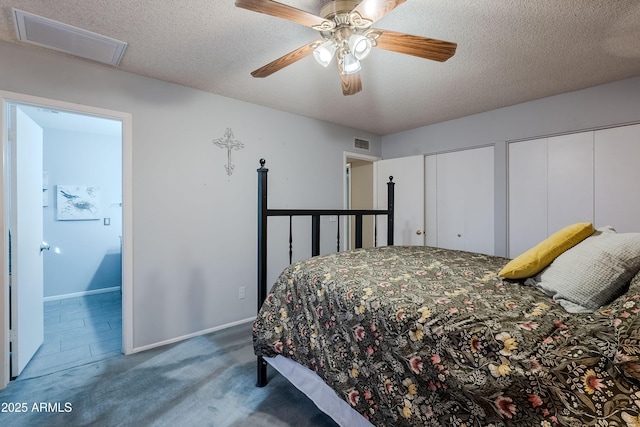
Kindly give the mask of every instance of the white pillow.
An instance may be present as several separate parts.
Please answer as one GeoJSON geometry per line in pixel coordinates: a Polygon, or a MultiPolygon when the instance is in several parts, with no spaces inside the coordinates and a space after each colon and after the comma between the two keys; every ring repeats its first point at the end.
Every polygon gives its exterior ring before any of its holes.
{"type": "Polygon", "coordinates": [[[596,229],[597,232],[605,233],[616,233],[615,227],[608,225],[596,229]]]}
{"type": "Polygon", "coordinates": [[[630,281],[640,270],[640,233],[619,233],[603,227],[589,237],[559,256],[543,271],[525,283],[536,287],[551,296],[569,312],[592,312],[612,301],[626,291],[630,281]]]}

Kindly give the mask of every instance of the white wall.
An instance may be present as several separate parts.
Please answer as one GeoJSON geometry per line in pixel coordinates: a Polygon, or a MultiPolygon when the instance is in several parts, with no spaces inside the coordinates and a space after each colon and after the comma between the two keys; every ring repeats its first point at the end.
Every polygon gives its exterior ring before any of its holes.
{"type": "Polygon", "coordinates": [[[121,286],[121,267],[120,236],[122,232],[122,146],[120,137],[44,128],[44,168],[48,173],[48,206],[43,208],[44,239],[52,248],[43,253],[44,269],[44,297],[58,296],[106,288],[121,286]],[[56,207],[57,185],[87,185],[99,187],[101,211],[99,220],[65,221],[57,220],[56,207]],[[104,226],[104,217],[110,218],[110,226],[104,226]]]}
{"type": "MultiPolygon", "coordinates": [[[[256,303],[257,217],[257,172],[259,158],[265,157],[269,168],[270,207],[343,208],[343,151],[353,151],[353,136],[371,140],[371,155],[380,155],[380,137],[375,135],[123,72],[99,65],[2,42],[0,46],[0,89],[37,96],[131,113],[133,117],[133,321],[134,348],[144,347],[255,316],[256,303]],[[227,152],[211,144],[214,139],[221,138],[229,126],[246,148],[231,153],[235,169],[232,176],[226,175],[227,152]],[[238,299],[239,286],[246,286],[247,299],[238,299]]],[[[282,253],[269,265],[271,280],[283,266],[289,246],[281,246],[282,253]]]]}
{"type": "Polygon", "coordinates": [[[385,136],[382,139],[382,154],[384,159],[423,154],[431,154],[459,149],[495,144],[495,246],[496,254],[506,256],[507,240],[507,161],[506,142],[516,140],[603,127],[640,121],[640,77],[620,81],[516,105],[466,117],[385,136]]]}

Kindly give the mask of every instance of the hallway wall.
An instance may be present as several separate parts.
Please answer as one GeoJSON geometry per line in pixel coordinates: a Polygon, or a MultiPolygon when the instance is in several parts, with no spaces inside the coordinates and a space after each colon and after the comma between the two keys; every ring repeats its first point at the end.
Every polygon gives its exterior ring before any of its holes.
{"type": "Polygon", "coordinates": [[[48,206],[43,207],[44,239],[52,248],[44,253],[44,298],[121,286],[121,270],[120,237],[122,230],[122,152],[121,137],[44,128],[44,170],[48,172],[48,206]],[[100,186],[100,218],[96,220],[58,220],[56,213],[56,193],[58,185],[85,186],[100,186]],[[110,226],[104,226],[104,217],[110,220],[110,226]]]}

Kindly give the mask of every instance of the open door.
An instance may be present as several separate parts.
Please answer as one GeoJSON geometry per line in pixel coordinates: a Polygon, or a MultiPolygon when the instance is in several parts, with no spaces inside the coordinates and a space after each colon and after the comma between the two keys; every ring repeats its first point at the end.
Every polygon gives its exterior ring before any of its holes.
{"type": "Polygon", "coordinates": [[[42,177],[43,169],[43,130],[17,106],[12,105],[10,109],[10,148],[11,168],[10,247],[11,331],[11,377],[17,377],[26,366],[42,343],[44,338],[43,297],[43,263],[42,252],[45,248],[43,242],[42,177]]]}
{"type": "MultiPolygon", "coordinates": [[[[394,211],[394,245],[398,246],[405,245],[425,245],[425,199],[424,156],[415,156],[376,161],[377,209],[386,209],[387,203],[387,184],[389,176],[393,176],[393,180],[396,184],[395,188],[394,211]]],[[[387,228],[386,217],[380,217],[377,221],[377,239],[379,247],[386,242],[387,228]]]]}

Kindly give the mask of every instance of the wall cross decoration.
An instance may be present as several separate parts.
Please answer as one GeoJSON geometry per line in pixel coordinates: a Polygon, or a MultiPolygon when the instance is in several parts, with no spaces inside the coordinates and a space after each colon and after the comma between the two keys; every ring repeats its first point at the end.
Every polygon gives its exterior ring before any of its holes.
{"type": "Polygon", "coordinates": [[[232,128],[227,128],[223,138],[220,138],[213,141],[215,145],[221,148],[226,148],[228,153],[228,162],[225,166],[226,171],[228,176],[232,175],[233,170],[235,166],[231,162],[231,150],[236,150],[237,151],[244,148],[244,144],[237,140],[235,138],[231,129],[232,128]]]}

